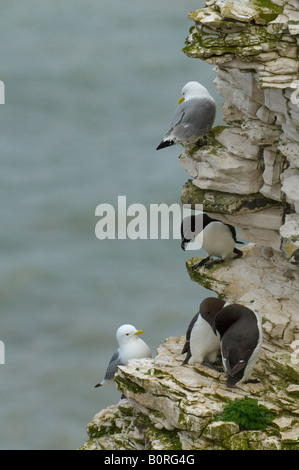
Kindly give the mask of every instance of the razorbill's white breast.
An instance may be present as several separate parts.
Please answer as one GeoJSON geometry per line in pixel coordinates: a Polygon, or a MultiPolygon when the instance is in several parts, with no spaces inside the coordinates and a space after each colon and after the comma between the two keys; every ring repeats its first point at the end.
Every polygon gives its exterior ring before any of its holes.
{"type": "Polygon", "coordinates": [[[208,257],[205,258],[191,268],[194,270],[203,265],[208,268],[209,268],[215,264],[231,259],[242,256],[242,251],[235,247],[235,243],[244,243],[237,240],[235,227],[212,218],[207,213],[202,213],[183,218],[181,225],[181,246],[184,251],[189,242],[195,238],[199,241],[203,249],[208,253],[208,257]],[[209,261],[211,257],[216,257],[217,259],[210,262],[209,261]]]}

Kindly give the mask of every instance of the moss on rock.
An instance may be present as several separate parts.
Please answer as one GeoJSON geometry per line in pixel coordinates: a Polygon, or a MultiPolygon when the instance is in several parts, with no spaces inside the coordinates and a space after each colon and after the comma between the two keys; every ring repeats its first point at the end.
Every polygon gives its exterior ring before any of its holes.
{"type": "Polygon", "coordinates": [[[219,421],[232,421],[236,423],[241,429],[250,430],[265,430],[267,425],[271,423],[275,417],[273,413],[268,410],[264,405],[258,404],[258,400],[251,398],[246,397],[246,398],[240,400],[236,400],[226,405],[223,410],[218,416],[219,421]]]}
{"type": "Polygon", "coordinates": [[[271,207],[278,207],[282,205],[279,201],[275,201],[264,196],[260,193],[248,194],[243,195],[219,191],[202,189],[194,185],[191,180],[188,180],[184,186],[181,197],[182,204],[190,204],[192,209],[195,209],[196,204],[203,206],[204,211],[214,213],[225,214],[230,215],[250,212],[254,212],[271,207]]]}

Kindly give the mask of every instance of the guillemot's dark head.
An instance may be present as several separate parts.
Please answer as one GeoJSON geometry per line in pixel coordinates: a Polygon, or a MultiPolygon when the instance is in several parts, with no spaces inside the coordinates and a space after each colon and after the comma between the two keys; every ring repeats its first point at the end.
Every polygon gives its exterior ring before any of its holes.
{"type": "Polygon", "coordinates": [[[221,352],[223,364],[227,374],[227,379],[226,386],[233,387],[246,380],[250,375],[253,366],[257,359],[262,342],[262,331],[259,319],[255,312],[244,306],[239,304],[230,304],[219,311],[215,318],[215,327],[221,338],[221,352]]]}
{"type": "Polygon", "coordinates": [[[242,318],[250,321],[254,320],[256,323],[256,316],[254,312],[248,308],[242,305],[238,304],[230,304],[225,307],[220,311],[215,319],[215,327],[222,337],[224,334],[230,327],[232,325],[242,318]]]}
{"type": "Polygon", "coordinates": [[[211,327],[215,334],[216,335],[217,335],[217,331],[215,325],[215,318],[218,313],[224,307],[225,303],[225,301],[217,298],[212,297],[208,297],[201,302],[199,310],[202,317],[204,319],[209,323],[211,327]]]}

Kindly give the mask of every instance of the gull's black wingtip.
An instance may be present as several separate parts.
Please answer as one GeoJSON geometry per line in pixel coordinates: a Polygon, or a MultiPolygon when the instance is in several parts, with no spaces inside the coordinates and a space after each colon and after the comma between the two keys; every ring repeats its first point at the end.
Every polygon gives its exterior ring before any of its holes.
{"type": "Polygon", "coordinates": [[[168,147],[174,145],[175,142],[171,140],[165,140],[167,141],[162,141],[158,146],[156,149],[156,150],[160,150],[160,149],[168,147]]]}

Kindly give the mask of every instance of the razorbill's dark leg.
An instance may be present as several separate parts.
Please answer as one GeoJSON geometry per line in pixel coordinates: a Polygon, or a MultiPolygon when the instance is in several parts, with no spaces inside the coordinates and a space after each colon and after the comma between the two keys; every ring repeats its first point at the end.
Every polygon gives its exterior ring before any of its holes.
{"type": "Polygon", "coordinates": [[[218,260],[213,260],[213,261],[207,264],[205,264],[205,267],[208,269],[215,265],[216,264],[220,264],[224,262],[226,260],[220,259],[216,259],[218,260]]]}
{"type": "Polygon", "coordinates": [[[206,262],[210,260],[210,256],[207,257],[203,259],[198,263],[197,264],[192,266],[192,271],[196,270],[199,267],[205,265],[206,262]]]}

